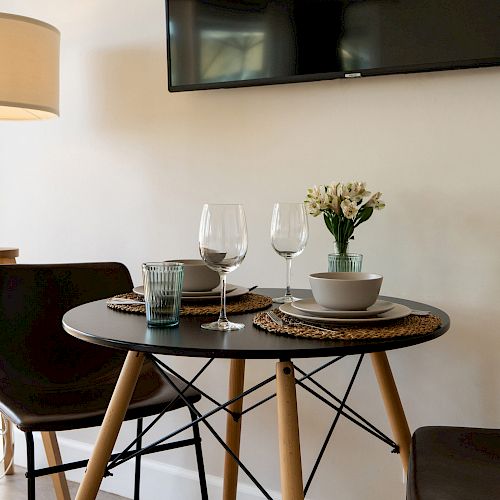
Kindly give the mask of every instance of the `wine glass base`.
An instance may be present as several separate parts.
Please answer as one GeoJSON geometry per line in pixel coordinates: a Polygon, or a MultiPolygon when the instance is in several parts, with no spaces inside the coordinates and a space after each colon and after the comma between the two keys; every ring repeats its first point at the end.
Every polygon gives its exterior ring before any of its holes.
{"type": "Polygon", "coordinates": [[[219,320],[214,322],[202,324],[201,328],[209,330],[224,331],[232,331],[239,330],[243,329],[245,325],[240,323],[236,323],[228,321],[219,320]]]}
{"type": "Polygon", "coordinates": [[[272,299],[273,303],[285,304],[288,303],[294,302],[302,299],[291,296],[285,296],[274,298],[272,299]]]}

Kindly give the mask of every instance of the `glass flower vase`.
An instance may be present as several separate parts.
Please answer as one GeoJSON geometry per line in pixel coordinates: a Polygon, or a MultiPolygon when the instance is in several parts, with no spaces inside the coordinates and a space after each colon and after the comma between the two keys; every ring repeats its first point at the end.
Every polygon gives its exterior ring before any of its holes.
{"type": "Polygon", "coordinates": [[[329,254],[328,255],[328,272],[361,272],[363,256],[362,254],[354,253],[350,253],[347,246],[344,252],[340,252],[336,241],[334,244],[334,252],[329,254]]]}

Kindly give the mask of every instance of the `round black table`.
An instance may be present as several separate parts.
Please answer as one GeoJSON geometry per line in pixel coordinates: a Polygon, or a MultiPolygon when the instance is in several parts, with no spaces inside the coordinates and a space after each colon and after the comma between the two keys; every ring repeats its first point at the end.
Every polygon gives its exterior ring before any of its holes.
{"type": "MultiPolygon", "coordinates": [[[[207,331],[200,328],[203,317],[182,317],[177,328],[148,328],[144,316],[112,310],[106,306],[106,300],[85,304],[68,311],[63,318],[63,327],[70,334],[87,342],[129,351],[127,356],[83,480],[77,495],[77,500],[95,498],[144,359],[144,353],[165,354],[179,356],[231,359],[229,382],[229,401],[243,392],[245,359],[278,359],[276,367],[277,403],[282,493],[283,500],[303,499],[302,471],[300,453],[293,358],[323,357],[370,353],[375,372],[395,440],[399,447],[403,466],[407,466],[410,438],[410,432],[385,351],[407,347],[437,338],[448,330],[451,321],[446,313],[430,305],[391,297],[380,298],[407,305],[412,309],[428,311],[441,318],[441,327],[432,333],[391,339],[350,341],[305,339],[281,336],[264,332],[252,324],[254,313],[231,315],[229,319],[246,324],[242,331],[224,332],[207,331]]],[[[236,498],[237,463],[226,453],[224,499],[236,498]]],[[[226,444],[238,455],[241,421],[227,416],[226,444]]],[[[257,289],[256,293],[272,296],[279,296],[279,289],[257,289]]],[[[227,407],[234,413],[241,412],[242,398],[227,407]]],[[[310,290],[294,290],[294,294],[304,298],[310,296],[310,290]]]]}
{"type": "MultiPolygon", "coordinates": [[[[105,301],[99,301],[83,305],[68,312],[63,319],[64,328],[68,333],[85,341],[109,347],[151,353],[195,357],[207,357],[241,359],[283,359],[315,357],[385,351],[406,347],[431,340],[448,331],[450,321],[447,313],[428,305],[391,297],[380,298],[406,305],[412,309],[429,311],[441,318],[442,326],[432,334],[383,340],[342,341],[338,340],[332,341],[286,337],[267,333],[252,325],[253,313],[230,315],[232,320],[246,324],[243,331],[223,332],[200,330],[201,318],[196,316],[182,317],[179,326],[174,328],[147,328],[144,316],[115,311],[106,307],[105,301]]],[[[278,289],[260,289],[255,292],[273,297],[280,293],[278,289]]],[[[311,297],[310,290],[294,290],[294,294],[301,297],[311,297]]]]}

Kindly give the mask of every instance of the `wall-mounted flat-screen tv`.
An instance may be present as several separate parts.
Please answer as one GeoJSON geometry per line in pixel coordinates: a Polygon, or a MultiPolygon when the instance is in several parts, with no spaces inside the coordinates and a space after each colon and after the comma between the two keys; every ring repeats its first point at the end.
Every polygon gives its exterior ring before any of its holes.
{"type": "Polygon", "coordinates": [[[177,91],[235,87],[390,74],[454,69],[500,65],[500,0],[166,0],[168,69],[169,90],[177,91]]]}

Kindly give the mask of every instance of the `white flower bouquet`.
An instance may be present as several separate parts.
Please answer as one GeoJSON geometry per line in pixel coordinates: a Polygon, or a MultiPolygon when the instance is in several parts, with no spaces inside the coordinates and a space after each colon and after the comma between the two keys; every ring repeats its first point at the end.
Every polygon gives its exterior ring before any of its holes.
{"type": "Polygon", "coordinates": [[[373,194],[366,190],[365,182],[352,182],[344,184],[340,183],[316,186],[308,189],[305,204],[309,214],[315,217],[321,214],[328,229],[334,237],[339,254],[347,254],[349,241],[354,238],[354,229],[364,222],[372,216],[374,210],[382,210],[386,205],[381,199],[382,193],[378,192],[373,194]]]}

